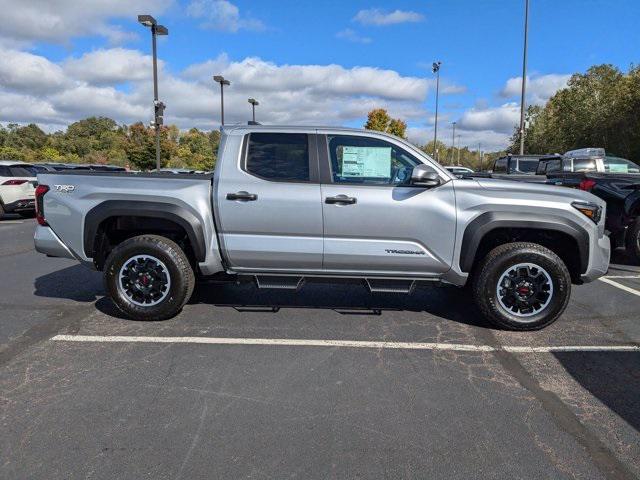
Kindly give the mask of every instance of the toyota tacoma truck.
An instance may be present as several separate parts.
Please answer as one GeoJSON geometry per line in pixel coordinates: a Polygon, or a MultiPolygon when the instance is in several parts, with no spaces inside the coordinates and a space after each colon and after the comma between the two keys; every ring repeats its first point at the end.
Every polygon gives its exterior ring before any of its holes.
{"type": "Polygon", "coordinates": [[[118,308],[132,319],[157,320],[174,317],[189,299],[199,276],[231,281],[254,280],[258,288],[299,289],[305,280],[321,278],[337,282],[360,280],[372,292],[410,294],[416,285],[432,283],[469,286],[480,311],[497,327],[515,330],[537,330],[555,321],[567,307],[572,283],[590,282],[608,270],[610,246],[604,227],[605,202],[587,192],[551,186],[480,178],[457,178],[409,142],[383,133],[353,129],[310,127],[249,126],[224,127],[214,175],[146,173],[61,172],[38,174],[36,249],[46,255],[73,258],[104,273],[106,289],[118,308]]]}

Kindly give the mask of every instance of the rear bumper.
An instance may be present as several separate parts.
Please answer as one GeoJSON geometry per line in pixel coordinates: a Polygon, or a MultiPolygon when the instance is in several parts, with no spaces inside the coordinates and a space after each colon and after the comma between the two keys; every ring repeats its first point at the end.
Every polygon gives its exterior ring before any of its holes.
{"type": "Polygon", "coordinates": [[[589,265],[587,271],[581,275],[581,280],[585,283],[593,281],[607,273],[609,267],[611,248],[609,236],[603,234],[603,236],[594,241],[592,239],[590,247],[589,265]]]}
{"type": "Polygon", "coordinates": [[[71,252],[62,242],[58,236],[53,231],[50,227],[38,225],[36,228],[34,236],[34,242],[36,251],[45,254],[49,256],[75,259],[74,255],[71,252]]]}
{"type": "Polygon", "coordinates": [[[10,213],[10,212],[31,211],[35,211],[35,198],[26,198],[24,199],[20,199],[13,202],[4,204],[4,211],[10,213]]]}

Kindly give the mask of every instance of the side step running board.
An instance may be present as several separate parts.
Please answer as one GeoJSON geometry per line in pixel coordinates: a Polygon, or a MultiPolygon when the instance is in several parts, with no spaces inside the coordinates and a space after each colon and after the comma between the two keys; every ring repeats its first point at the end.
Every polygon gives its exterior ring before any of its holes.
{"type": "Polygon", "coordinates": [[[304,277],[274,276],[276,275],[256,275],[255,277],[256,283],[259,289],[284,289],[298,291],[304,283],[304,277]]]}
{"type": "Polygon", "coordinates": [[[365,279],[369,291],[373,293],[386,293],[407,294],[411,294],[415,287],[416,282],[412,280],[376,279],[365,279]]]}

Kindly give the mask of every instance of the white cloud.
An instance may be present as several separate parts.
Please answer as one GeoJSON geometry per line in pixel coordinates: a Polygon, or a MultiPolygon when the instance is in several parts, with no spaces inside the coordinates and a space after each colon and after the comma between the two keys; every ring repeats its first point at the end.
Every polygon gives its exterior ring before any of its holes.
{"type": "MultiPolygon", "coordinates": [[[[152,76],[152,57],[135,50],[120,48],[101,49],[86,53],[79,57],[67,59],[63,64],[64,72],[76,80],[82,80],[94,85],[111,85],[134,81],[150,80],[152,76]]],[[[163,62],[158,61],[158,70],[162,72],[163,62]]]]}
{"type": "MultiPolygon", "coordinates": [[[[536,76],[527,77],[527,103],[539,105],[543,104],[559,90],[566,87],[567,83],[571,76],[567,74],[549,74],[536,76]]],[[[506,84],[500,92],[500,95],[505,98],[517,98],[521,95],[522,81],[522,77],[514,77],[507,80],[506,84]]]]}
{"type": "Polygon", "coordinates": [[[191,66],[184,71],[184,77],[201,79],[210,84],[212,74],[222,74],[232,81],[231,90],[271,92],[284,92],[288,95],[296,92],[306,95],[359,96],[377,97],[392,100],[399,100],[420,102],[426,97],[428,82],[423,78],[403,76],[393,70],[385,70],[372,67],[354,67],[348,69],[339,65],[278,65],[252,56],[238,62],[230,62],[223,55],[214,60],[191,66]]]}
{"type": "MultiPolygon", "coordinates": [[[[182,128],[217,128],[219,120],[219,88],[211,78],[213,74],[222,74],[233,82],[225,91],[225,112],[228,123],[246,122],[251,112],[246,99],[251,96],[259,99],[258,120],[266,123],[313,124],[362,124],[369,110],[380,107],[388,109],[391,115],[410,121],[424,118],[426,113],[422,107],[429,85],[425,79],[400,75],[397,71],[365,67],[346,68],[339,65],[280,65],[253,57],[234,62],[224,54],[212,60],[193,65],[176,75],[160,69],[160,98],[167,104],[166,123],[175,123],[182,128]]],[[[7,70],[0,65],[0,116],[4,121],[33,122],[58,126],[92,115],[107,115],[119,122],[151,121],[152,112],[152,87],[150,58],[138,51],[119,48],[99,50],[54,63],[41,56],[0,48],[0,57],[12,60],[7,70]],[[116,84],[127,84],[126,89],[117,89],[116,84]]]]}
{"type": "Polygon", "coordinates": [[[0,65],[0,84],[11,89],[23,92],[49,92],[58,90],[62,88],[67,84],[67,80],[60,66],[51,62],[46,58],[26,52],[11,50],[3,50],[0,65]]]}
{"type": "Polygon", "coordinates": [[[348,28],[343,30],[336,33],[336,37],[342,39],[357,43],[367,44],[372,42],[372,38],[359,35],[358,33],[351,29],[348,28]]]}
{"type": "Polygon", "coordinates": [[[467,89],[467,87],[463,85],[450,84],[446,84],[440,88],[440,93],[445,94],[450,94],[450,95],[466,93],[467,89]]]}
{"type": "Polygon", "coordinates": [[[479,108],[475,107],[464,112],[458,123],[460,127],[466,130],[477,131],[492,131],[505,134],[512,133],[514,126],[519,123],[520,113],[520,106],[516,103],[507,103],[497,107],[479,108]]]}
{"type": "Polygon", "coordinates": [[[123,18],[135,19],[138,13],[143,12],[162,13],[173,0],[138,0],[134,2],[127,0],[71,0],[0,0],[0,11],[2,11],[2,22],[0,22],[0,36],[15,42],[31,43],[39,41],[59,43],[64,43],[70,39],[78,36],[97,35],[103,36],[112,41],[118,42],[129,39],[135,34],[124,31],[119,27],[108,22],[112,19],[123,18]]]}
{"type": "Polygon", "coordinates": [[[358,11],[353,20],[364,25],[368,25],[383,26],[404,23],[412,23],[424,21],[424,17],[422,14],[412,11],[395,10],[390,12],[375,8],[358,11]]]}
{"type": "Polygon", "coordinates": [[[186,11],[189,16],[203,20],[201,27],[206,28],[234,33],[242,29],[251,30],[264,30],[265,26],[260,20],[241,16],[239,8],[234,4],[226,0],[193,0],[188,6],[186,11]]]}

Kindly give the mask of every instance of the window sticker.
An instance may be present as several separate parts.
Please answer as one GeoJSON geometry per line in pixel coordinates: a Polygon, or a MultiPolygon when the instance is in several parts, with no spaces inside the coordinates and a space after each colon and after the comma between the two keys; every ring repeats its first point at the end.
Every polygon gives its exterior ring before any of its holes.
{"type": "Polygon", "coordinates": [[[342,153],[342,171],[341,175],[344,177],[362,177],[385,178],[390,178],[391,174],[391,147],[360,147],[344,146],[342,153]]]}

